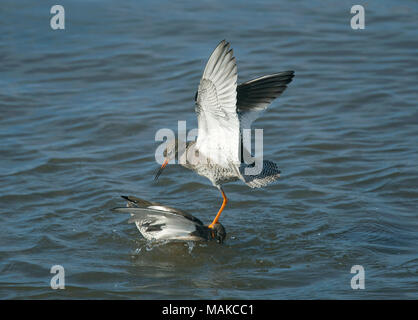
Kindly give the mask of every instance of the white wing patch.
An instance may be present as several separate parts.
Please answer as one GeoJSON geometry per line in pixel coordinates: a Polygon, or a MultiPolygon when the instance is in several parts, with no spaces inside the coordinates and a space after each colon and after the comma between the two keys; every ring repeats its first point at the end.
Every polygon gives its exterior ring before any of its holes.
{"type": "Polygon", "coordinates": [[[205,68],[198,90],[196,101],[196,111],[198,119],[198,135],[196,146],[200,153],[204,155],[204,159],[210,158],[214,163],[227,167],[231,162],[239,164],[239,136],[240,126],[238,116],[236,111],[237,93],[237,71],[236,62],[229,44],[224,39],[216,48],[210,57],[205,68]]]}
{"type": "Polygon", "coordinates": [[[137,208],[135,207],[119,208],[114,209],[120,212],[127,212],[131,214],[131,218],[127,221],[130,223],[135,223],[135,224],[143,237],[149,240],[186,240],[195,238],[192,234],[197,229],[196,225],[199,224],[188,219],[181,215],[171,212],[162,206],[151,206],[154,208],[137,208]],[[159,210],[160,208],[164,208],[163,210],[159,210]]]}
{"type": "Polygon", "coordinates": [[[178,239],[178,240],[190,238],[192,232],[196,231],[196,226],[193,224],[185,224],[184,221],[179,221],[170,217],[159,215],[151,215],[142,220],[135,219],[134,222],[138,229],[144,237],[148,240],[173,240],[178,239]],[[152,229],[153,226],[159,226],[153,230],[152,229]]]}

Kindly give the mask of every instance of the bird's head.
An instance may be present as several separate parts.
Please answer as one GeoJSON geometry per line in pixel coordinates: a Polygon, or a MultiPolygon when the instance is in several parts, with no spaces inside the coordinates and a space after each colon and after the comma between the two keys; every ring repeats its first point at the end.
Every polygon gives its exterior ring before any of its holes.
{"type": "Polygon", "coordinates": [[[167,141],[166,146],[163,152],[164,160],[163,164],[161,166],[157,171],[154,180],[158,180],[159,177],[164,169],[171,160],[176,158],[178,151],[178,144],[176,139],[172,139],[172,140],[167,141]]]}
{"type": "Polygon", "coordinates": [[[222,224],[221,224],[218,222],[214,224],[212,228],[209,228],[209,231],[212,239],[216,240],[218,243],[222,244],[226,236],[226,231],[222,224]]]}

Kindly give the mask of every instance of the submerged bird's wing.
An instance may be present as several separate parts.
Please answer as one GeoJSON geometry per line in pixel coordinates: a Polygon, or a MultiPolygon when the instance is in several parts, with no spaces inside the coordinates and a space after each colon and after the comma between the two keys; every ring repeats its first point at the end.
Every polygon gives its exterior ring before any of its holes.
{"type": "Polygon", "coordinates": [[[151,240],[152,238],[161,240],[168,239],[192,239],[199,228],[203,227],[203,224],[197,219],[199,221],[194,221],[183,215],[178,214],[174,212],[161,210],[157,209],[147,208],[120,207],[113,210],[120,212],[126,212],[131,214],[131,218],[127,221],[130,223],[135,223],[144,237],[151,240]]]}
{"type": "Polygon", "coordinates": [[[225,165],[232,162],[238,163],[239,159],[239,122],[238,115],[236,111],[237,93],[237,71],[236,62],[229,44],[224,40],[222,40],[211,55],[206,65],[196,96],[196,110],[198,121],[198,135],[196,143],[197,150],[205,156],[215,160],[218,164],[225,165]]]}
{"type": "Polygon", "coordinates": [[[146,209],[150,209],[169,212],[174,215],[182,216],[183,217],[198,224],[204,225],[203,224],[199,219],[195,217],[190,214],[180,210],[160,204],[156,202],[147,201],[134,196],[120,196],[124,199],[128,201],[129,207],[137,207],[146,209]]]}
{"type": "Polygon", "coordinates": [[[250,129],[253,121],[259,117],[261,112],[265,110],[271,103],[275,99],[280,96],[287,86],[292,80],[294,76],[294,71],[285,71],[274,74],[263,76],[238,85],[237,90],[237,111],[239,115],[240,123],[242,129],[250,129]]]}

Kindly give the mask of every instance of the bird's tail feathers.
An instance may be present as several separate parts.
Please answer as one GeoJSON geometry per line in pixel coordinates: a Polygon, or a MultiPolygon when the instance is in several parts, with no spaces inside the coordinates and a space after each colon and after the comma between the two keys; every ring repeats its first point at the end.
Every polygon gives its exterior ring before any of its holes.
{"type": "Polygon", "coordinates": [[[278,179],[280,176],[281,171],[279,170],[277,165],[273,162],[268,160],[263,160],[263,166],[261,171],[254,165],[249,165],[244,163],[243,162],[239,168],[240,179],[245,183],[252,188],[258,188],[266,186],[278,179]]]}

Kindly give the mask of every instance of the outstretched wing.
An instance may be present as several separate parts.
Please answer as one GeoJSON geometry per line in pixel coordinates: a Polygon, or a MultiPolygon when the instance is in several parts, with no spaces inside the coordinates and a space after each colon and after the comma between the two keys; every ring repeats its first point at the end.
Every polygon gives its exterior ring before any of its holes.
{"type": "Polygon", "coordinates": [[[240,128],[238,116],[236,111],[237,93],[237,71],[236,62],[229,44],[224,40],[219,43],[210,57],[206,65],[198,90],[196,98],[196,110],[198,121],[198,135],[196,143],[196,147],[203,156],[208,157],[220,164],[226,166],[232,162],[239,163],[239,134],[240,128]]]}
{"type": "Polygon", "coordinates": [[[292,80],[294,76],[294,71],[285,71],[274,74],[263,76],[238,85],[237,90],[237,110],[241,124],[241,128],[246,129],[250,129],[252,122],[259,117],[261,112],[265,110],[271,103],[275,99],[280,96],[287,86],[292,80]]]}

